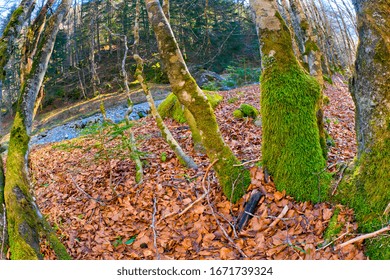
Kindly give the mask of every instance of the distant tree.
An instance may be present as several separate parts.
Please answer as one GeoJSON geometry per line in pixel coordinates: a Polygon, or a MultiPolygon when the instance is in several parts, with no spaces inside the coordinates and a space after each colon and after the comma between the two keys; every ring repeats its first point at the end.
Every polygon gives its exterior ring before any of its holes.
{"type": "MultiPolygon", "coordinates": [[[[370,232],[389,225],[390,221],[390,84],[390,20],[389,16],[390,2],[386,1],[355,0],[354,3],[358,17],[359,35],[359,44],[355,66],[355,72],[351,81],[350,86],[356,108],[356,127],[358,147],[358,156],[344,182],[339,188],[339,196],[341,200],[353,207],[359,224],[359,229],[363,232],[370,232]]],[[[366,241],[367,254],[373,259],[390,259],[390,235],[385,236],[366,241]]]]}

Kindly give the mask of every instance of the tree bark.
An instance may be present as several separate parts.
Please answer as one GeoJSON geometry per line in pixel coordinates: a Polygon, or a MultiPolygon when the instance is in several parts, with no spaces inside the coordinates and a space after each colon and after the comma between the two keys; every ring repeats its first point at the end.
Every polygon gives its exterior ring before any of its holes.
{"type": "Polygon", "coordinates": [[[325,162],[320,144],[319,132],[317,124],[316,112],[321,90],[319,83],[304,70],[294,55],[290,31],[278,11],[276,0],[251,0],[250,4],[256,15],[256,24],[258,31],[262,61],[261,92],[261,111],[263,122],[263,141],[262,146],[263,164],[273,177],[278,189],[284,189],[298,200],[310,200],[316,202],[325,199],[327,192],[327,185],[322,171],[325,167],[325,162]]]}
{"type": "Polygon", "coordinates": [[[31,70],[26,76],[21,88],[21,95],[18,102],[15,119],[11,132],[7,161],[6,179],[5,190],[5,201],[7,209],[7,217],[9,237],[9,241],[12,259],[37,259],[41,258],[39,243],[40,241],[40,235],[45,235],[53,247],[59,258],[70,258],[63,246],[51,231],[38,209],[30,192],[30,185],[28,180],[27,167],[28,146],[32,124],[33,111],[36,98],[44,77],[53,48],[55,40],[60,24],[68,12],[72,0],[63,0],[54,15],[50,17],[41,36],[40,48],[33,59],[31,70]]]}
{"type": "Polygon", "coordinates": [[[250,182],[249,171],[240,166],[233,166],[239,162],[230,149],[223,141],[213,110],[206,96],[196,83],[187,68],[170,26],[162,10],[158,0],[146,0],[146,6],[150,22],[153,28],[157,38],[160,55],[166,69],[173,92],[181,103],[190,111],[194,118],[202,138],[202,142],[211,161],[218,160],[214,167],[225,195],[233,202],[236,202],[245,192],[250,182]]]}
{"type": "MultiPolygon", "coordinates": [[[[355,72],[350,84],[350,88],[356,107],[356,127],[358,146],[358,154],[357,159],[348,176],[345,177],[339,188],[339,197],[354,208],[356,217],[359,223],[359,229],[363,232],[370,232],[378,229],[388,224],[390,216],[386,209],[390,201],[390,82],[390,33],[390,20],[388,12],[390,8],[390,1],[383,1],[354,0],[354,4],[357,12],[359,37],[360,41],[355,64],[355,72]]],[[[388,235],[378,239],[368,240],[366,245],[367,253],[372,259],[390,259],[390,239],[388,235]]]]}

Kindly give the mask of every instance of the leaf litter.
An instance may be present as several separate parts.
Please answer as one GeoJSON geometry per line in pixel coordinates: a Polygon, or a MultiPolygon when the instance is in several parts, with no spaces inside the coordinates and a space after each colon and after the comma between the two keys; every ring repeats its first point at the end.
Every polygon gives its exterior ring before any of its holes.
{"type": "MultiPolygon", "coordinates": [[[[245,102],[259,108],[259,85],[253,85],[220,93],[225,99],[216,109],[216,114],[224,139],[238,157],[250,170],[252,180],[247,193],[237,204],[233,205],[224,197],[213,170],[205,172],[210,163],[204,154],[194,152],[188,126],[169,120],[165,120],[173,134],[186,152],[191,155],[199,167],[197,171],[182,167],[162,138],[153,119],[149,116],[140,120],[133,127],[144,164],[144,178],[142,184],[135,184],[135,166],[128,151],[120,147],[119,140],[108,141],[104,136],[87,136],[57,144],[37,146],[30,152],[30,165],[35,195],[39,206],[74,259],[176,259],[285,259],[292,260],[321,259],[325,260],[348,259],[365,259],[362,243],[352,244],[335,251],[334,246],[355,237],[358,225],[354,222],[353,211],[343,206],[324,203],[314,205],[308,202],[297,202],[283,192],[276,190],[272,181],[266,183],[262,169],[256,166],[256,159],[261,158],[261,127],[256,126],[251,119],[234,119],[232,112],[245,102]],[[258,208],[242,231],[236,231],[237,219],[244,209],[244,205],[253,190],[265,191],[258,208]],[[342,226],[332,241],[324,240],[324,233],[336,208],[339,209],[338,223],[342,226]],[[287,206],[287,211],[283,217],[278,217],[287,206]],[[230,242],[224,232],[228,234],[230,242]]],[[[353,102],[347,89],[340,77],[336,77],[335,85],[327,85],[325,93],[332,100],[325,108],[326,119],[335,120],[327,123],[327,128],[335,143],[330,150],[328,164],[335,172],[338,163],[351,161],[356,152],[354,125],[353,102]]],[[[55,255],[44,240],[40,247],[46,259],[55,259],[55,255]]]]}

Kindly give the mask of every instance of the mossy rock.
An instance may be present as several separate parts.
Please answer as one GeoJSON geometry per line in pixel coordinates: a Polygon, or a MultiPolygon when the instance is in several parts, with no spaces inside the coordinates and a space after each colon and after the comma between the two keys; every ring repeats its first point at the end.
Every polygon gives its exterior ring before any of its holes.
{"type": "Polygon", "coordinates": [[[240,105],[240,110],[244,115],[244,116],[253,118],[255,119],[259,114],[258,110],[254,107],[251,105],[245,103],[240,105]]]}
{"type": "Polygon", "coordinates": [[[240,118],[249,117],[255,119],[256,119],[259,114],[258,110],[256,108],[249,104],[243,103],[245,104],[241,104],[240,108],[234,111],[233,114],[234,117],[240,119],[240,118]]]}
{"type": "Polygon", "coordinates": [[[241,110],[237,109],[238,110],[233,111],[233,116],[238,119],[244,118],[244,114],[241,110]]]}
{"type": "MultiPolygon", "coordinates": [[[[170,93],[166,98],[158,107],[158,111],[161,116],[163,119],[168,118],[172,118],[178,122],[181,123],[185,123],[186,119],[184,115],[184,107],[178,100],[175,94],[174,93],[170,93]]],[[[204,91],[213,109],[223,100],[223,96],[219,95],[220,94],[213,93],[206,91],[204,91]]]]}

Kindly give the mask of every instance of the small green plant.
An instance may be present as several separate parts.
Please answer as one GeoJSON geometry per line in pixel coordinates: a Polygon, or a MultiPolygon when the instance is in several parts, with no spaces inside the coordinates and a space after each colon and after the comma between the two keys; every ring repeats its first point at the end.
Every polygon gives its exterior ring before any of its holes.
{"type": "Polygon", "coordinates": [[[229,98],[228,101],[229,104],[236,103],[234,102],[238,101],[238,97],[231,97],[233,98],[229,98]]]}
{"type": "Polygon", "coordinates": [[[160,156],[160,158],[162,162],[166,162],[167,158],[167,156],[166,152],[162,152],[160,156]]]}
{"type": "Polygon", "coordinates": [[[55,149],[66,151],[70,151],[76,149],[81,149],[84,147],[82,146],[74,144],[76,143],[68,142],[64,142],[66,143],[61,143],[53,145],[52,148],[55,149]]]}

